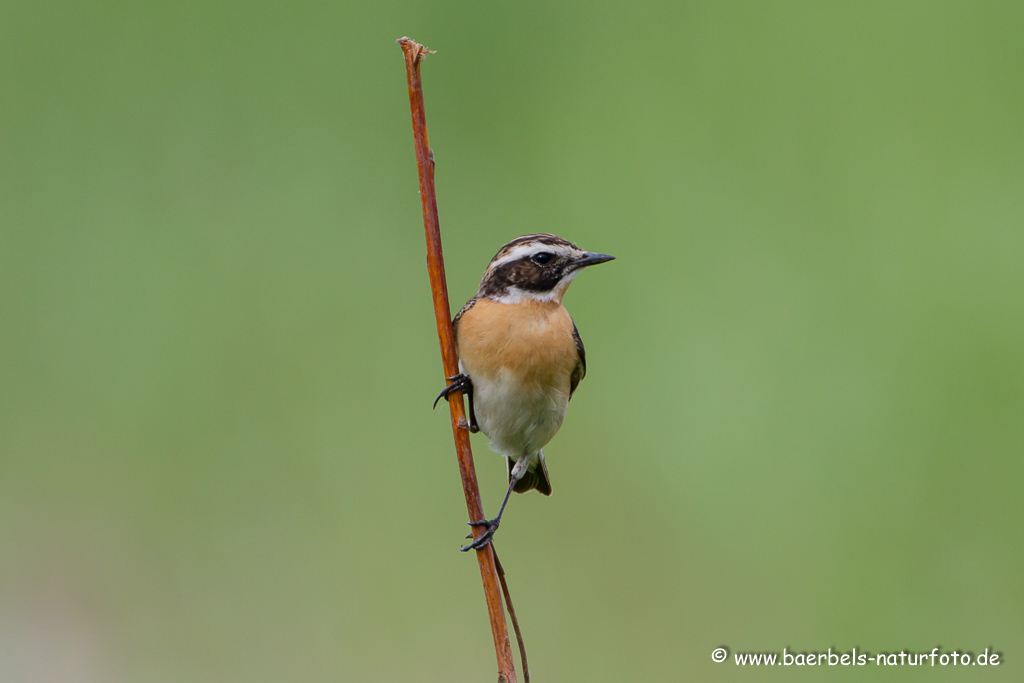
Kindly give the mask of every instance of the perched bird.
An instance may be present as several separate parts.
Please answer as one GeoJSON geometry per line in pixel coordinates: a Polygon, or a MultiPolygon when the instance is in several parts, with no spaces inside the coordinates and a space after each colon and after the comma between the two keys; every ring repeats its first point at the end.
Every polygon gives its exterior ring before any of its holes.
{"type": "Polygon", "coordinates": [[[561,427],[569,400],[587,371],[584,345],[573,321],[561,303],[567,287],[583,268],[612,260],[612,256],[587,252],[561,237],[549,234],[533,234],[517,238],[504,245],[492,259],[481,280],[477,294],[458,312],[453,322],[459,356],[459,374],[453,377],[434,403],[458,390],[468,397],[471,432],[481,431],[490,438],[491,448],[507,458],[509,486],[497,516],[491,520],[470,523],[487,526],[486,532],[461,550],[480,549],[491,541],[512,491],[523,493],[533,489],[550,496],[551,486],[542,449],[561,427]]]}

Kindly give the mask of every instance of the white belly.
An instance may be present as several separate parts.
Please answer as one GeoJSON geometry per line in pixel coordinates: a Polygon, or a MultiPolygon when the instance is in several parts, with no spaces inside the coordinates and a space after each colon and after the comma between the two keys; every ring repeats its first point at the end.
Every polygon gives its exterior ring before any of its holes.
{"type": "Polygon", "coordinates": [[[534,455],[550,441],[562,424],[568,401],[568,392],[555,387],[539,385],[535,383],[521,384],[509,371],[502,371],[490,378],[473,378],[475,415],[481,431],[491,439],[491,448],[514,461],[523,455],[534,455]]]}

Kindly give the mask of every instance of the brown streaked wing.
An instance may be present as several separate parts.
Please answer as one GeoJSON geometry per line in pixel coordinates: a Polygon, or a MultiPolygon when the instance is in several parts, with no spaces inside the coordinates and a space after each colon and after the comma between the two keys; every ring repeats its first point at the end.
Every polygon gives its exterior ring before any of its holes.
{"type": "Polygon", "coordinates": [[[473,297],[465,304],[455,316],[452,322],[453,332],[457,332],[457,328],[460,318],[475,305],[478,299],[477,297],[473,297]]]}
{"type": "Polygon", "coordinates": [[[570,379],[570,400],[581,380],[585,377],[586,371],[586,358],[584,345],[578,330],[573,321],[573,338],[578,354],[579,360],[572,373],[570,379]]]}

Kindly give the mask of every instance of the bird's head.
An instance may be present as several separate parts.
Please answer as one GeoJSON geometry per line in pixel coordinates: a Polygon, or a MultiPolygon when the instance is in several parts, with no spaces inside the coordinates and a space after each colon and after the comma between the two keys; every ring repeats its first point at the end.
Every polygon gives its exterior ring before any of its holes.
{"type": "Polygon", "coordinates": [[[533,234],[517,238],[504,245],[492,259],[481,281],[478,296],[505,303],[519,303],[527,300],[560,302],[569,284],[583,268],[612,260],[614,256],[587,252],[567,240],[551,234],[533,234]]]}

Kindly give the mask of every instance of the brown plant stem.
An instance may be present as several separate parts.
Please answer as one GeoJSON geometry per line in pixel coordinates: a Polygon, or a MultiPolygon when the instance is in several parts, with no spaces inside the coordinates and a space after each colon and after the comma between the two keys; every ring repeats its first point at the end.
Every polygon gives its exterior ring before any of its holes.
{"type": "MultiPolygon", "coordinates": [[[[434,183],[434,163],[428,140],[422,87],[419,68],[422,58],[430,51],[406,36],[396,41],[404,51],[427,250],[427,264],[445,378],[459,373],[445,274],[434,183]]],[[[516,675],[505,618],[494,555],[491,545],[476,551],[480,570],[498,665],[499,683],[517,683],[516,675]]],[[[481,521],[485,519],[474,466],[462,392],[454,392],[449,398],[452,428],[461,478],[470,521],[481,521]]],[[[474,539],[486,530],[481,526],[472,526],[474,539]]]]}
{"type": "Polygon", "coordinates": [[[513,604],[505,573],[492,542],[490,545],[493,553],[505,601],[513,626],[516,637],[521,660],[524,683],[530,683],[530,673],[525,645],[513,604]]]}

